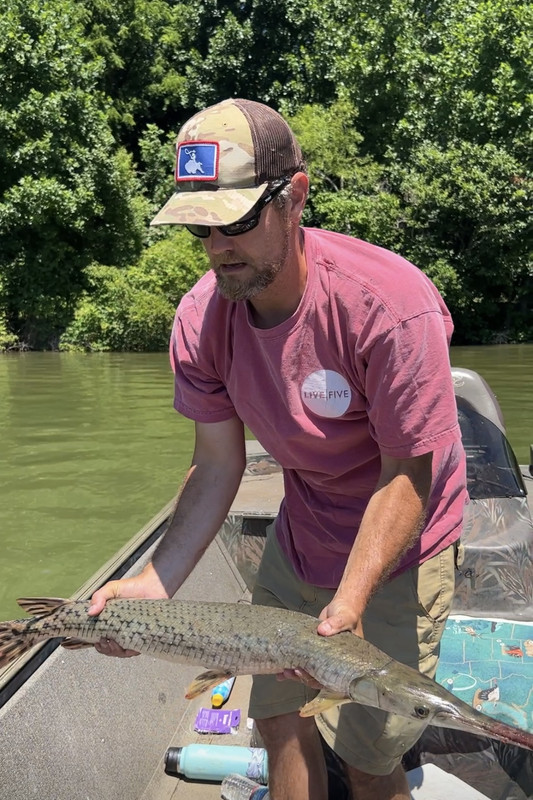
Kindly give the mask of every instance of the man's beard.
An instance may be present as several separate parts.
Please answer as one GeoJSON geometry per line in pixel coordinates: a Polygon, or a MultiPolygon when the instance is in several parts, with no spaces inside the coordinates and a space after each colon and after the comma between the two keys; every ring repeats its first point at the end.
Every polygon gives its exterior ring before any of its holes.
{"type": "Polygon", "coordinates": [[[217,289],[224,298],[231,301],[239,301],[252,299],[262,292],[272,284],[277,276],[283,269],[287,260],[289,248],[289,225],[286,224],[281,234],[282,240],[280,244],[281,249],[276,259],[262,263],[259,271],[253,263],[248,263],[249,269],[253,270],[252,276],[247,280],[229,275],[222,275],[215,270],[217,289]]]}
{"type": "Polygon", "coordinates": [[[283,267],[283,262],[276,261],[262,266],[261,272],[256,272],[247,280],[224,275],[216,273],[217,290],[226,300],[235,301],[250,300],[259,294],[271,285],[283,267]]]}

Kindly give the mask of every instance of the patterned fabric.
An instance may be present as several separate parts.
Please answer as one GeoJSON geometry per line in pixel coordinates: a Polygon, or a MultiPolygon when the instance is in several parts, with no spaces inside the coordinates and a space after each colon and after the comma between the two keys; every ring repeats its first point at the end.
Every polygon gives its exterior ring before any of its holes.
{"type": "Polygon", "coordinates": [[[525,497],[489,498],[481,500],[472,500],[466,510],[464,531],[462,540],[465,548],[465,557],[457,578],[456,593],[453,608],[453,613],[466,613],[473,616],[499,617],[529,621],[533,620],[533,524],[525,497]]]}
{"type": "Polygon", "coordinates": [[[289,126],[277,112],[263,104],[241,99],[228,99],[193,116],[180,130],[177,141],[176,180],[176,192],[151,222],[152,225],[179,224],[227,225],[240,219],[250,211],[266,189],[269,181],[290,175],[305,167],[300,148],[289,126]]]}

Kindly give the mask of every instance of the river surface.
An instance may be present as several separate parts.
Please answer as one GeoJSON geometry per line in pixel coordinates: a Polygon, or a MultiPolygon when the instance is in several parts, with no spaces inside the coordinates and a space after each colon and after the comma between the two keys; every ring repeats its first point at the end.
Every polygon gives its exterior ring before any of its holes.
{"type": "MultiPolygon", "coordinates": [[[[21,596],[69,596],[76,590],[175,495],[189,465],[193,439],[193,424],[172,410],[173,382],[167,354],[108,354],[20,353],[0,356],[0,620],[21,615],[14,598],[21,596]]],[[[503,410],[508,436],[521,464],[529,461],[529,444],[533,442],[533,345],[505,345],[489,347],[452,347],[452,365],[477,369],[489,383],[503,410]]]]}

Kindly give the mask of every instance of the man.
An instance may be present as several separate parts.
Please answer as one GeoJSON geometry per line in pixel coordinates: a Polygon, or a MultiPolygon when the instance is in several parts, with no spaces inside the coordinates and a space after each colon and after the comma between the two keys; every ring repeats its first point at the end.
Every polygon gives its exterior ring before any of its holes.
{"type": "MultiPolygon", "coordinates": [[[[435,674],[440,639],[453,596],[455,543],[459,540],[465,493],[465,470],[448,357],[452,320],[434,285],[414,266],[381,248],[335,233],[301,228],[300,223],[308,192],[308,180],[300,149],[292,131],[277,113],[258,102],[230,99],[198,113],[182,127],[177,140],[176,192],[152,224],[184,224],[202,240],[212,268],[180,302],[171,338],[176,410],[196,421],[196,439],[192,464],[168,531],[149,565],[136,577],[109,583],[93,596],[92,613],[97,614],[110,597],[171,597],[214,538],[236,494],[245,464],[244,425],[248,426],[284,469],[285,495],[274,527],[269,534],[252,602],[288,607],[321,617],[318,633],[327,637],[345,629],[370,640],[395,657],[430,675],[435,674]]],[[[300,718],[298,711],[314,688],[309,677],[297,671],[283,677],[256,676],[249,706],[269,754],[269,789],[273,800],[326,800],[327,786],[320,734],[344,761],[354,800],[407,800],[410,796],[400,759],[423,730],[415,723],[352,703],[327,711],[316,720],[300,718]]],[[[102,642],[97,649],[109,655],[132,656],[112,642],[102,642]]]]}

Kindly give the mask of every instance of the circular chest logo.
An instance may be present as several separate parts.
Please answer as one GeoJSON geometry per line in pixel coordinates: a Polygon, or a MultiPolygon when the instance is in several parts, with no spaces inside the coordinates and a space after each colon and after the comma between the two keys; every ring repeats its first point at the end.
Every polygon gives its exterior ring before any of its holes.
{"type": "Polygon", "coordinates": [[[351,400],[351,390],[349,384],[343,376],[333,370],[317,370],[306,377],[301,388],[301,398],[306,407],[314,413],[320,416],[332,418],[342,416],[348,408],[351,400]]]}

